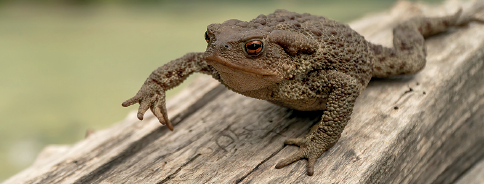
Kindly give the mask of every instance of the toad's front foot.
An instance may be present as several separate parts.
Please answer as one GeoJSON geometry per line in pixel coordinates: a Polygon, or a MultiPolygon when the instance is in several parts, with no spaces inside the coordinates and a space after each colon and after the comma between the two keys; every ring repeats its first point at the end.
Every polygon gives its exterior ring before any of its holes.
{"type": "Polygon", "coordinates": [[[144,113],[149,109],[151,109],[152,113],[156,116],[161,124],[166,125],[168,129],[173,130],[173,125],[169,120],[167,114],[165,95],[165,90],[160,87],[160,83],[153,79],[148,78],[148,79],[135,96],[129,99],[122,103],[122,106],[125,107],[138,103],[140,104],[137,115],[138,119],[143,120],[144,113]]]}
{"type": "Polygon", "coordinates": [[[314,173],[314,165],[316,161],[330,146],[312,136],[308,136],[304,138],[290,138],[285,141],[285,145],[286,144],[296,145],[300,147],[299,150],[294,153],[290,156],[280,161],[274,168],[279,169],[288,165],[301,159],[308,159],[307,170],[307,174],[311,177],[314,173]]]}

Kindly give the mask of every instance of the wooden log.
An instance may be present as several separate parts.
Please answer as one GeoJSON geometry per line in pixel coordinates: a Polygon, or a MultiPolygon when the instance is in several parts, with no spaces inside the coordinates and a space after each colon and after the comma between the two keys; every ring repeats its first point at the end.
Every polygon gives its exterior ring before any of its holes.
{"type": "Polygon", "coordinates": [[[484,159],[479,162],[479,163],[475,165],[461,177],[460,178],[456,183],[457,184],[480,184],[484,183],[484,159]]]}
{"type": "MultiPolygon", "coordinates": [[[[484,156],[484,25],[473,23],[466,27],[460,28],[429,38],[426,42],[428,53],[427,64],[424,70],[414,76],[405,76],[373,80],[357,101],[352,117],[339,142],[316,162],[314,176],[306,176],[306,161],[300,161],[281,169],[274,169],[276,162],[297,150],[297,147],[282,145],[286,138],[303,136],[320,118],[320,112],[300,112],[276,106],[267,102],[242,96],[226,89],[215,81],[206,77],[200,78],[167,104],[169,116],[175,125],[173,133],[160,125],[152,114],[147,114],[144,121],[138,121],[133,111],[126,119],[110,128],[92,133],[85,139],[69,147],[50,148],[35,164],[7,180],[4,184],[17,183],[297,183],[452,183],[484,156]]],[[[391,30],[397,23],[418,15],[434,16],[452,14],[461,6],[465,8],[471,4],[451,0],[440,6],[430,6],[400,1],[391,11],[368,16],[349,25],[373,42],[391,45],[391,30]]]]}

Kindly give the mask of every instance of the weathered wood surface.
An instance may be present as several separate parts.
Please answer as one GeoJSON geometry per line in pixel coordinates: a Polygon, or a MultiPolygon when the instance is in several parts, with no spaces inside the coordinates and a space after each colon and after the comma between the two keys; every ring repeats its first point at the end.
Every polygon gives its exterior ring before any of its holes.
{"type": "Polygon", "coordinates": [[[456,183],[457,184],[483,184],[484,182],[484,159],[482,159],[479,163],[475,165],[460,178],[456,183]]]}
{"type": "MultiPolygon", "coordinates": [[[[300,161],[282,169],[274,169],[276,162],[290,154],[298,147],[282,145],[286,138],[303,136],[320,117],[320,113],[294,111],[259,100],[248,98],[227,90],[212,79],[200,78],[178,96],[168,101],[168,114],[176,126],[173,132],[161,126],[151,114],[147,114],[144,121],[137,121],[134,111],[124,120],[108,129],[96,132],[71,147],[50,147],[35,164],[4,182],[5,184],[16,183],[452,183],[484,157],[484,25],[472,23],[467,27],[455,29],[427,40],[428,56],[426,69],[414,76],[397,77],[390,79],[373,80],[357,101],[352,118],[338,143],[321,157],[316,163],[314,177],[306,176],[306,161],[300,161]]],[[[391,45],[391,28],[397,23],[416,15],[444,15],[451,14],[464,3],[452,1],[442,6],[429,6],[400,2],[390,11],[366,17],[349,25],[373,42],[391,45]]]]}

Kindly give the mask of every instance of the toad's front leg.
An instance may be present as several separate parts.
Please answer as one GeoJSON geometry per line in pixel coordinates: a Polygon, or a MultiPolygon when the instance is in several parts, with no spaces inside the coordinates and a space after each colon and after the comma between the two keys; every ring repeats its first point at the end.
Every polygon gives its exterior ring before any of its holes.
{"type": "Polygon", "coordinates": [[[322,154],[336,143],[340,137],[343,130],[350,118],[356,98],[357,98],[363,88],[357,80],[346,74],[334,71],[331,71],[323,74],[321,82],[322,83],[331,88],[327,101],[324,113],[320,122],[312,127],[309,133],[304,138],[291,138],[286,140],[284,144],[290,144],[300,146],[299,150],[294,153],[290,156],[280,161],[276,166],[277,169],[281,168],[301,159],[305,158],[308,159],[307,174],[311,176],[314,172],[314,165],[316,161],[322,154]]]}
{"type": "Polygon", "coordinates": [[[136,95],[123,103],[122,106],[126,107],[138,103],[140,104],[137,117],[142,120],[145,113],[149,108],[158,119],[160,123],[167,126],[171,130],[173,130],[173,126],[169,120],[167,114],[165,99],[165,91],[177,86],[183,82],[189,75],[195,72],[199,72],[212,75],[214,78],[218,79],[218,74],[213,69],[213,68],[207,65],[204,59],[204,53],[189,53],[182,57],[172,61],[160,67],[152,72],[136,95]]]}

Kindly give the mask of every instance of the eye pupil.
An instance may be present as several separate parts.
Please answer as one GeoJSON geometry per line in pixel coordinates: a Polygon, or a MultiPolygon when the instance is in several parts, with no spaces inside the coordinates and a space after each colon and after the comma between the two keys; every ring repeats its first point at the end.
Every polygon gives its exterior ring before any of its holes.
{"type": "Polygon", "coordinates": [[[253,43],[247,46],[247,48],[251,50],[255,50],[259,48],[260,47],[262,46],[259,44],[253,43]]]}
{"type": "Polygon", "coordinates": [[[261,41],[257,40],[253,40],[255,41],[250,41],[246,43],[246,46],[245,44],[247,54],[251,55],[255,55],[259,54],[262,50],[263,45],[261,41]]]}

